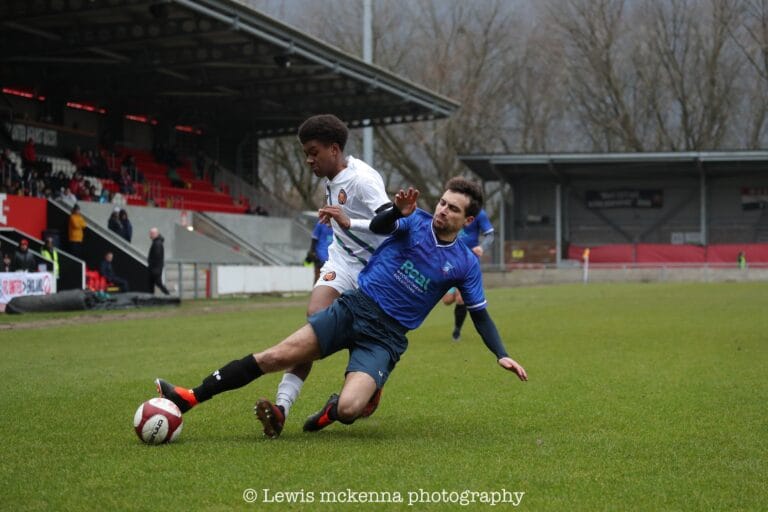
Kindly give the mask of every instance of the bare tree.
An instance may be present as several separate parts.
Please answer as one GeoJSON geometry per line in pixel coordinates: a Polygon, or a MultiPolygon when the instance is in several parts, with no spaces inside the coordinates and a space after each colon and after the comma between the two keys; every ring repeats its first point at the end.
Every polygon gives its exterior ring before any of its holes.
{"type": "Polygon", "coordinates": [[[592,142],[592,149],[642,151],[644,146],[639,128],[645,120],[641,117],[645,110],[636,93],[635,86],[639,81],[631,64],[630,26],[625,17],[625,2],[621,0],[564,0],[552,3],[549,9],[550,23],[557,29],[566,57],[569,93],[575,113],[592,142]]]}
{"type": "Polygon", "coordinates": [[[515,53],[515,60],[508,74],[509,84],[512,89],[507,97],[511,103],[512,115],[501,129],[508,134],[502,141],[504,152],[545,152],[560,144],[558,138],[563,137],[574,143],[581,139],[578,133],[555,134],[556,127],[564,125],[568,107],[566,83],[565,61],[561,46],[552,38],[549,32],[538,24],[534,24],[528,32],[524,34],[515,53]]]}
{"type": "Polygon", "coordinates": [[[740,23],[732,29],[731,36],[742,52],[751,70],[755,75],[753,80],[744,80],[744,96],[748,101],[742,105],[742,119],[749,120],[746,127],[746,147],[753,149],[757,149],[765,145],[766,132],[768,121],[768,0],[742,0],[735,2],[741,16],[740,23]]]}
{"type": "Polygon", "coordinates": [[[669,102],[655,104],[655,112],[659,125],[659,130],[667,135],[667,143],[659,149],[672,149],[695,150],[716,148],[722,145],[733,113],[735,102],[735,81],[739,75],[740,59],[728,49],[729,34],[736,20],[736,12],[728,2],[715,0],[707,4],[685,0],[672,0],[664,3],[647,1],[647,10],[652,13],[649,34],[654,56],[658,59],[664,81],[662,85],[668,92],[669,102]]]}
{"type": "MultiPolygon", "coordinates": [[[[376,129],[375,165],[394,188],[406,183],[422,190],[425,205],[432,205],[447,178],[467,171],[457,158],[457,154],[481,151],[498,151],[518,146],[509,142],[511,130],[503,128],[516,122],[516,104],[526,104],[525,118],[530,126],[524,130],[525,147],[544,146],[546,122],[539,121],[533,100],[515,101],[515,94],[535,87],[531,80],[522,88],[511,85],[523,60],[516,58],[521,22],[515,19],[513,5],[504,0],[477,2],[430,0],[416,3],[406,0],[387,0],[375,2],[374,57],[376,64],[461,102],[460,110],[448,120],[381,127],[376,129]]],[[[309,32],[350,52],[360,52],[360,2],[341,1],[337,4],[325,2],[308,6],[306,27],[309,32]],[[331,23],[317,11],[330,9],[338,14],[331,23]],[[345,7],[334,10],[333,5],[345,7]]],[[[277,141],[262,143],[262,162],[294,181],[312,180],[311,175],[283,168],[286,163],[295,161],[284,154],[290,148],[277,141]]],[[[304,206],[308,206],[318,192],[305,182],[299,189],[304,206]]]]}
{"type": "MultiPolygon", "coordinates": [[[[768,0],[515,0],[374,0],[374,63],[460,102],[462,107],[449,119],[376,128],[375,163],[391,190],[407,183],[424,191],[424,205],[431,205],[448,177],[466,172],[456,155],[493,152],[697,150],[721,148],[760,147],[765,144],[768,118],[768,0]]],[[[296,0],[258,0],[309,33],[354,54],[360,54],[362,2],[337,0],[309,3],[296,0]]],[[[265,184],[276,196],[306,208],[315,208],[322,195],[318,181],[307,170],[294,137],[262,142],[261,159],[265,184]]],[[[353,148],[358,135],[352,132],[353,148]]]]}
{"type": "MultiPolygon", "coordinates": [[[[414,39],[407,42],[411,50],[403,55],[397,70],[414,80],[460,102],[462,107],[448,120],[379,128],[376,132],[377,162],[385,172],[393,173],[409,184],[413,184],[423,191],[425,204],[433,205],[447,178],[467,171],[457,158],[458,154],[482,151],[488,152],[503,150],[509,133],[503,128],[514,115],[511,84],[515,71],[515,53],[520,25],[508,3],[499,0],[488,2],[443,2],[434,0],[417,4],[402,1],[398,10],[411,9],[407,16],[415,24],[414,39]]],[[[382,62],[377,55],[379,64],[391,67],[388,62],[382,62]]],[[[390,41],[388,46],[394,46],[397,41],[390,41]]]]}

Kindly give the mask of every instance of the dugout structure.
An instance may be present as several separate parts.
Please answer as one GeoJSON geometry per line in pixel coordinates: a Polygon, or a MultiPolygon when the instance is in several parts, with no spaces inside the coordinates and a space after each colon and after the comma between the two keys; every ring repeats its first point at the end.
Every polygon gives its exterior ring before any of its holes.
{"type": "Polygon", "coordinates": [[[708,152],[525,154],[466,155],[460,157],[462,162],[491,186],[503,186],[498,230],[502,248],[501,265],[527,260],[522,247],[539,248],[539,261],[560,264],[566,257],[579,258],[569,247],[634,246],[628,258],[637,258],[637,249],[652,246],[670,249],[686,258],[686,248],[726,245],[737,251],[740,244],[761,244],[768,241],[768,151],[714,151],[708,152]]]}

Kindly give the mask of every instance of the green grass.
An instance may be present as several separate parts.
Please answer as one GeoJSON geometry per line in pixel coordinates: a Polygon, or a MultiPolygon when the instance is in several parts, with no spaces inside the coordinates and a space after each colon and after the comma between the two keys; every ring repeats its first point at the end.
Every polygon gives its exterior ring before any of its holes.
{"type": "MultiPolygon", "coordinates": [[[[222,364],[273,344],[302,324],[305,306],[216,309],[201,303],[186,305],[170,316],[139,318],[106,315],[95,323],[0,330],[0,431],[4,436],[0,461],[0,508],[7,510],[406,510],[409,491],[525,491],[519,510],[765,510],[768,506],[768,416],[765,401],[768,396],[768,295],[763,284],[722,284],[640,284],[543,287],[488,291],[490,310],[511,353],[528,370],[530,381],[524,384],[497,366],[468,321],[461,343],[450,342],[452,309],[440,306],[410,338],[410,348],[388,382],[377,414],[349,427],[337,424],[315,435],[301,432],[302,421],[340,387],[347,355],[343,353],[317,364],[279,440],[263,440],[250,408],[258,395],[273,397],[279,375],[269,375],[240,390],[222,395],[186,415],[183,434],[175,444],[156,447],[141,445],[131,427],[135,407],[155,394],[152,380],[156,375],[190,387],[222,364]],[[399,491],[404,504],[320,504],[320,491],[399,491]],[[313,492],[314,504],[263,503],[263,490],[313,492]],[[247,487],[260,491],[257,504],[246,504],[241,496],[247,487]]],[[[444,510],[447,505],[418,503],[410,510],[444,510]]],[[[490,509],[479,503],[458,509],[490,509]]],[[[45,317],[25,315],[26,322],[45,317]]]]}

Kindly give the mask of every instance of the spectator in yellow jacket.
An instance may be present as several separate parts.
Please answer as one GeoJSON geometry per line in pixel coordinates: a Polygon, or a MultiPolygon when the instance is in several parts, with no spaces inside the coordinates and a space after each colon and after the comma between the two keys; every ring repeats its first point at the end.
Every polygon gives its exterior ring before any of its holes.
{"type": "Polygon", "coordinates": [[[79,205],[75,205],[72,209],[69,219],[68,236],[68,240],[71,254],[83,260],[83,247],[84,235],[87,224],[85,220],[81,214],[79,205]]]}

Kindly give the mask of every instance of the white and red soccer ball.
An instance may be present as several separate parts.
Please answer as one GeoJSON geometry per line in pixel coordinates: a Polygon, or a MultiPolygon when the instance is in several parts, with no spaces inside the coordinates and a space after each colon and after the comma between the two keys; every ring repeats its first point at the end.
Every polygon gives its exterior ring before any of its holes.
{"type": "Polygon", "coordinates": [[[181,410],[170,400],[163,398],[153,398],[140,405],[134,416],[134,429],[139,438],[146,444],[160,444],[174,441],[182,431],[183,422],[181,410]]]}

